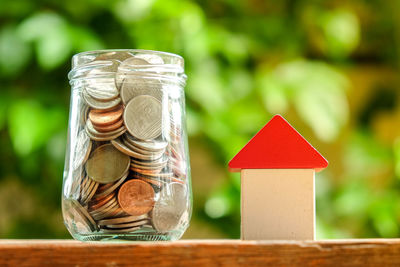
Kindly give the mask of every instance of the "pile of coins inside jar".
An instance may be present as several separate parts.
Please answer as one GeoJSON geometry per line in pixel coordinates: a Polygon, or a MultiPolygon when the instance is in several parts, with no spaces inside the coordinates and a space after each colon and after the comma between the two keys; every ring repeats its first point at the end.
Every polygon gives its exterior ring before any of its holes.
{"type": "Polygon", "coordinates": [[[184,143],[181,139],[182,125],[175,120],[170,105],[175,104],[168,97],[168,93],[163,87],[163,83],[160,79],[152,78],[151,71],[142,71],[155,66],[163,65],[163,59],[157,55],[148,54],[134,55],[124,51],[102,53],[88,64],[80,92],[84,101],[79,111],[82,124],[77,135],[71,163],[73,171],[68,197],[63,200],[65,211],[80,233],[91,233],[118,234],[144,232],[164,233],[179,228],[183,216],[188,209],[189,202],[186,163],[184,153],[184,143]]]}

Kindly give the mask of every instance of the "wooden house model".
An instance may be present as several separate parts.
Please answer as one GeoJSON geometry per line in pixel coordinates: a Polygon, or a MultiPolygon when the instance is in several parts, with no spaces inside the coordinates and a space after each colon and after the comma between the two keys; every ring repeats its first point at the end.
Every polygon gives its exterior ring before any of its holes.
{"type": "Polygon", "coordinates": [[[241,172],[241,239],[248,240],[278,239],[293,240],[315,240],[315,173],[327,167],[328,163],[326,159],[310,144],[280,115],[276,115],[255,135],[229,163],[230,171],[241,172]]]}

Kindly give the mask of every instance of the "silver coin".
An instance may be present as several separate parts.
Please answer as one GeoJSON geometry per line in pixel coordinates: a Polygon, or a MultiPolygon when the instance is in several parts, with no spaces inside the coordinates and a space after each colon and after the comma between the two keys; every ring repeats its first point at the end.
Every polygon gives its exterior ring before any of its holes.
{"type": "Polygon", "coordinates": [[[149,140],[153,139],[157,137],[161,134],[161,121],[162,113],[161,104],[158,100],[151,96],[145,95],[141,95],[143,96],[138,96],[133,99],[126,105],[123,116],[126,127],[129,133],[133,136],[141,140],[149,140]]]}
{"type": "Polygon", "coordinates": [[[90,215],[86,209],[77,201],[73,199],[69,199],[71,207],[74,207],[75,209],[82,217],[88,224],[91,230],[94,231],[98,229],[96,224],[94,220],[90,215]]]}
{"type": "Polygon", "coordinates": [[[152,170],[160,172],[165,166],[145,166],[131,162],[131,168],[133,168],[143,170],[152,170]]]}
{"type": "Polygon", "coordinates": [[[179,183],[172,183],[168,185],[165,185],[160,193],[161,197],[155,204],[153,209],[151,213],[152,219],[152,223],[155,229],[160,232],[167,232],[176,229],[179,225],[182,215],[186,211],[187,207],[187,191],[185,186],[179,183]]]}
{"type": "Polygon", "coordinates": [[[115,76],[115,82],[118,89],[121,89],[122,84],[129,72],[134,72],[138,65],[139,66],[145,66],[150,65],[146,60],[134,57],[131,57],[127,59],[123,61],[122,61],[117,70],[115,76]]]}
{"type": "Polygon", "coordinates": [[[98,223],[98,225],[111,225],[115,224],[128,223],[142,220],[150,218],[148,216],[148,214],[143,214],[145,215],[135,216],[126,216],[118,218],[108,219],[100,220],[98,223]]]}
{"type": "Polygon", "coordinates": [[[124,128],[119,132],[114,135],[106,136],[96,136],[89,132],[87,132],[90,138],[95,141],[101,142],[113,140],[117,138],[123,134],[125,133],[126,129],[124,128]]]}
{"type": "Polygon", "coordinates": [[[161,158],[157,160],[147,161],[142,161],[132,158],[131,160],[131,164],[134,164],[142,166],[154,166],[161,167],[161,166],[165,167],[167,165],[168,161],[168,159],[166,158],[161,158]]]}
{"type": "Polygon", "coordinates": [[[155,152],[144,150],[137,147],[133,145],[122,136],[121,138],[125,145],[133,151],[140,154],[144,156],[151,156],[152,159],[157,159],[161,157],[165,152],[165,150],[163,150],[155,152]]]}
{"type": "Polygon", "coordinates": [[[162,86],[161,82],[152,78],[152,79],[140,77],[135,77],[134,75],[130,75],[125,78],[122,83],[120,92],[123,103],[126,104],[132,99],[140,95],[149,95],[154,97],[161,102],[163,92],[162,91],[162,86]]]}
{"type": "Polygon", "coordinates": [[[135,139],[131,136],[127,134],[124,136],[128,142],[135,146],[144,150],[146,150],[156,152],[163,150],[167,147],[168,143],[169,142],[161,141],[143,141],[135,139]]]}
{"type": "Polygon", "coordinates": [[[92,145],[92,143],[90,139],[85,130],[81,130],[78,136],[73,157],[73,169],[75,170],[78,168],[88,159],[92,145]]]}
{"type": "Polygon", "coordinates": [[[152,54],[136,54],[135,56],[136,58],[140,58],[145,60],[149,63],[153,65],[163,65],[164,63],[163,59],[160,56],[152,54]]]}
{"type": "Polygon", "coordinates": [[[98,84],[94,85],[89,85],[85,87],[85,90],[89,96],[96,100],[105,102],[106,101],[110,101],[118,97],[119,96],[119,92],[116,87],[114,82],[114,78],[110,79],[104,79],[101,83],[99,80],[98,84]]]}
{"type": "Polygon", "coordinates": [[[121,62],[131,57],[133,57],[133,55],[126,51],[114,51],[112,52],[107,52],[100,55],[95,58],[96,61],[101,60],[117,60],[117,61],[121,62]]]}
{"type": "Polygon", "coordinates": [[[63,202],[63,211],[65,215],[65,223],[70,230],[75,231],[81,234],[85,234],[93,232],[96,229],[91,224],[87,218],[80,212],[79,211],[76,206],[72,204],[72,202],[77,200],[71,199],[64,199],[63,202]]]}
{"type": "Polygon", "coordinates": [[[131,149],[127,146],[125,144],[120,138],[115,139],[111,140],[111,144],[121,152],[129,156],[137,159],[146,160],[155,160],[158,158],[156,158],[152,155],[144,155],[136,152],[131,149]]]}
{"type": "Polygon", "coordinates": [[[86,91],[87,90],[83,90],[82,93],[83,98],[90,107],[101,110],[108,110],[112,109],[118,105],[121,101],[121,98],[119,97],[109,101],[105,101],[107,102],[97,100],[90,96],[86,91]]]}

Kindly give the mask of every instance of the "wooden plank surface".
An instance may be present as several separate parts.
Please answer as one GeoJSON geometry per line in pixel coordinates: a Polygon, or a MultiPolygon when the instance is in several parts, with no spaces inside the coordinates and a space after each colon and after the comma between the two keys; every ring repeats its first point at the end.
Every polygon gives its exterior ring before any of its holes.
{"type": "Polygon", "coordinates": [[[93,266],[166,266],[300,266],[400,266],[400,239],[356,239],[354,240],[303,241],[250,241],[228,240],[195,240],[168,242],[97,243],[82,243],[77,241],[57,240],[0,240],[0,266],[93,266]]]}

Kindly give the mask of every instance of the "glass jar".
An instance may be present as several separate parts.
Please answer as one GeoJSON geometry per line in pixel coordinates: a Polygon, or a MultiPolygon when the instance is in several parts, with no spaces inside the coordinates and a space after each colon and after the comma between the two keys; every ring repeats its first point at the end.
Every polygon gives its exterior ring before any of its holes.
{"type": "Polygon", "coordinates": [[[192,195],[185,118],[185,102],[183,89],[186,81],[183,57],[169,53],[141,50],[102,50],[79,53],[72,58],[72,69],[68,76],[72,88],[71,95],[68,140],[66,154],[62,195],[62,207],[65,226],[74,238],[83,241],[108,240],[178,240],[188,227],[192,208],[192,195]]]}

